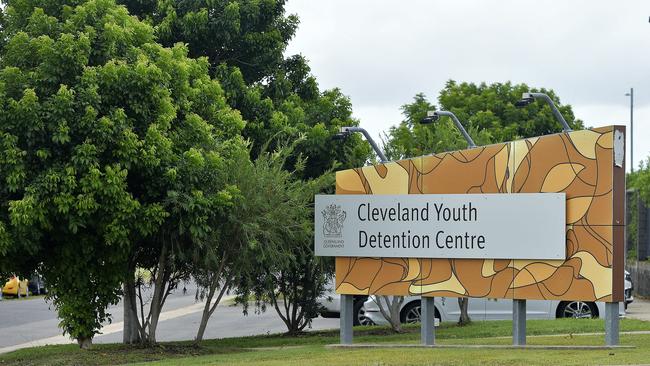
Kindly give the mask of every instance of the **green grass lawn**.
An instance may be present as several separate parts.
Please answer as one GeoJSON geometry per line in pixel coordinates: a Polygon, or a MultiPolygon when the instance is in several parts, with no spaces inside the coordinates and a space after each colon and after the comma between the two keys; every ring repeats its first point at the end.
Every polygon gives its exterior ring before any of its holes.
{"type": "MultiPolygon", "coordinates": [[[[176,342],[162,343],[155,347],[136,347],[117,344],[97,345],[89,351],[80,350],[76,345],[63,345],[40,347],[21,350],[0,356],[0,365],[111,365],[144,362],[148,365],[230,365],[234,364],[287,365],[323,365],[342,364],[365,365],[420,364],[509,364],[545,365],[568,364],[622,364],[650,362],[650,334],[621,335],[621,345],[635,345],[637,349],[596,350],[470,349],[430,349],[410,348],[354,349],[329,349],[323,345],[338,343],[338,330],[309,332],[299,336],[274,335],[206,340],[198,347],[189,342],[176,342]]],[[[578,335],[582,333],[603,332],[604,320],[592,319],[560,319],[556,320],[531,320],[527,322],[528,345],[604,345],[604,335],[578,335]],[[563,336],[537,336],[559,334],[563,336]]],[[[511,321],[490,321],[486,322],[475,322],[464,328],[444,323],[436,332],[437,344],[511,344],[511,321]]],[[[402,334],[394,334],[386,327],[355,327],[355,343],[400,343],[419,344],[419,327],[409,325],[402,334]]],[[[626,319],[621,321],[621,331],[650,331],[650,322],[626,319]]]]}

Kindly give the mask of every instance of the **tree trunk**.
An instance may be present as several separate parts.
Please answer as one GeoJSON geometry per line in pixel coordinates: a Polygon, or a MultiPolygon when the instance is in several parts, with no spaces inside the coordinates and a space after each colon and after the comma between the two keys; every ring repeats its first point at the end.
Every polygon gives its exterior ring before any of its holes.
{"type": "MultiPolygon", "coordinates": [[[[202,341],[209,318],[208,313],[208,309],[204,308],[203,313],[199,327],[195,338],[195,342],[198,343],[202,341]]],[[[206,306],[207,308],[207,303],[206,306]]]]}
{"type": "Polygon", "coordinates": [[[288,334],[294,336],[300,333],[299,326],[299,322],[295,321],[293,321],[290,323],[291,325],[289,329],[288,334]]]}
{"type": "Polygon", "coordinates": [[[151,319],[151,323],[149,324],[147,338],[147,343],[152,344],[150,345],[156,344],[156,335],[157,325],[160,313],[160,307],[152,305],[150,311],[151,319]]]}
{"type": "Polygon", "coordinates": [[[210,305],[215,292],[215,290],[211,290],[211,294],[207,300],[206,298],[206,304],[205,304],[201,321],[199,328],[197,332],[196,341],[197,343],[202,341],[207,324],[209,319],[215,310],[223,296],[229,288],[231,280],[229,278],[225,283],[221,289],[218,296],[213,305],[210,305]]]}
{"type": "Polygon", "coordinates": [[[457,324],[463,326],[468,324],[471,322],[471,318],[469,316],[468,311],[468,307],[469,299],[467,298],[458,298],[458,302],[460,310],[460,316],[457,324]]]}
{"type": "Polygon", "coordinates": [[[211,302],[214,295],[216,288],[216,283],[211,283],[209,291],[206,301],[202,314],[202,316],[195,340],[197,343],[202,341],[207,324],[211,313],[210,310],[211,302]]]}
{"type": "Polygon", "coordinates": [[[213,275],[203,311],[201,320],[195,340],[196,343],[202,341],[208,321],[218,305],[222,297],[229,288],[232,278],[228,278],[224,283],[220,290],[219,294],[213,306],[211,303],[222,276],[228,256],[225,252],[218,269],[213,275]]]}
{"type": "Polygon", "coordinates": [[[389,309],[391,316],[391,326],[395,332],[402,332],[400,312],[401,305],[403,301],[403,297],[399,296],[393,296],[393,302],[389,305],[389,309]]]}
{"type": "Polygon", "coordinates": [[[133,272],[131,271],[123,286],[124,295],[123,298],[124,318],[123,329],[123,344],[132,344],[141,342],[138,316],[135,298],[135,284],[133,278],[133,272]]]}
{"type": "Polygon", "coordinates": [[[77,341],[80,348],[86,350],[91,348],[92,346],[92,338],[78,338],[77,341]]]}
{"type": "Polygon", "coordinates": [[[150,319],[147,343],[156,344],[156,331],[159,318],[162,308],[162,303],[164,295],[166,282],[164,279],[165,277],[167,254],[167,247],[165,243],[163,244],[159,258],[155,282],[155,286],[150,308],[150,319]]]}
{"type": "Polygon", "coordinates": [[[400,310],[404,300],[404,296],[377,296],[377,303],[381,313],[384,317],[390,324],[392,329],[396,332],[402,332],[401,323],[400,310]],[[382,298],[386,305],[386,309],[382,303],[382,298]]]}

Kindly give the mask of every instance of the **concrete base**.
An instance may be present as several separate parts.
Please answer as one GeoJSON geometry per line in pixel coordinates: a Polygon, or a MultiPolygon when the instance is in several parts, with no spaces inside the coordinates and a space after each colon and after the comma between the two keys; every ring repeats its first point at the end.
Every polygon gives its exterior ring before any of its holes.
{"type": "Polygon", "coordinates": [[[342,349],[359,348],[432,348],[485,349],[530,349],[553,350],[599,350],[622,349],[635,349],[635,346],[581,346],[559,345],[524,345],[520,346],[510,345],[457,345],[447,344],[443,345],[439,344],[432,345],[412,344],[333,344],[324,346],[327,348],[338,348],[342,349]]]}

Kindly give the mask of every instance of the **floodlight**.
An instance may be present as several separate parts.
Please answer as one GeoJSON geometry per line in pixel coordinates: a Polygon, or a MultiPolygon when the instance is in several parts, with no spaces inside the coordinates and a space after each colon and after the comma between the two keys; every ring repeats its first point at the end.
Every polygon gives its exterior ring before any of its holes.
{"type": "Polygon", "coordinates": [[[350,133],[348,132],[339,132],[332,136],[332,139],[335,140],[345,140],[348,136],[349,138],[350,133]]]}
{"type": "Polygon", "coordinates": [[[439,118],[440,116],[434,111],[428,111],[427,114],[427,116],[423,118],[422,119],[420,122],[422,124],[430,124],[435,122],[440,119],[439,118]]]}
{"type": "Polygon", "coordinates": [[[514,105],[518,108],[522,108],[529,105],[530,104],[534,101],[534,98],[530,97],[532,98],[524,98],[517,101],[514,105]]]}
{"type": "Polygon", "coordinates": [[[451,118],[461,133],[468,143],[469,148],[477,147],[474,142],[462,125],[458,119],[452,112],[446,111],[428,111],[427,116],[423,118],[420,122],[422,124],[430,124],[438,120],[442,116],[447,116],[451,118]]]}
{"type": "Polygon", "coordinates": [[[355,132],[359,132],[363,134],[373,149],[379,157],[382,162],[386,162],[387,158],[386,157],[366,130],[362,128],[358,127],[349,126],[341,127],[340,132],[332,136],[332,140],[343,140],[355,132]]]}
{"type": "Polygon", "coordinates": [[[559,111],[549,96],[543,93],[533,93],[527,92],[522,94],[522,98],[514,104],[516,108],[521,108],[526,106],[532,103],[536,99],[542,99],[547,102],[553,114],[558,121],[563,127],[563,131],[568,132],[572,131],[572,130],[559,111]]]}

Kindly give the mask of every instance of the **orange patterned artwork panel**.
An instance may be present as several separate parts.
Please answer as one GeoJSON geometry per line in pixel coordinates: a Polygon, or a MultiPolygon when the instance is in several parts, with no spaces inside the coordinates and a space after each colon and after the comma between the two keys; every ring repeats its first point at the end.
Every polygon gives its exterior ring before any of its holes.
{"type": "Polygon", "coordinates": [[[362,258],[336,257],[337,292],[346,294],[416,295],[433,296],[535,299],[568,299],[590,301],[623,301],[623,237],[620,233],[623,226],[624,164],[615,162],[615,140],[624,137],[624,126],[611,126],[550,135],[459,151],[443,153],[338,172],[336,179],[336,194],[396,194],[551,193],[564,192],[566,196],[566,260],[425,259],[421,258],[362,258]]]}

